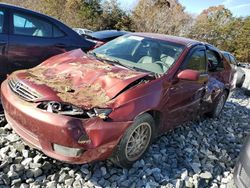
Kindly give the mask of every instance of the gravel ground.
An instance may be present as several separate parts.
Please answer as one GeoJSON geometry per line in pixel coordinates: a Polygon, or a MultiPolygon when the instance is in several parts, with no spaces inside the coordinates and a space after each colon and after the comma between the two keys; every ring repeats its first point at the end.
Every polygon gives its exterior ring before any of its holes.
{"type": "Polygon", "coordinates": [[[238,89],[228,101],[219,119],[205,119],[198,121],[188,123],[174,130],[159,138],[149,149],[145,156],[139,161],[134,164],[132,168],[128,169],[122,169],[115,166],[108,161],[98,162],[82,165],[71,165],[60,162],[50,158],[38,151],[30,148],[24,144],[8,125],[0,127],[0,187],[105,187],[144,187],[148,188],[153,187],[197,187],[201,188],[208,187],[217,187],[226,188],[235,187],[232,179],[233,175],[233,168],[243,142],[246,136],[250,131],[250,98],[245,97],[242,90],[238,89]]]}

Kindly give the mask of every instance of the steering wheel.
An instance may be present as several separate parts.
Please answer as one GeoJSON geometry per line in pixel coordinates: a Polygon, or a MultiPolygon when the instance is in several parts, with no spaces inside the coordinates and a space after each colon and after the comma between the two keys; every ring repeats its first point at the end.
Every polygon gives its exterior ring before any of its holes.
{"type": "Polygon", "coordinates": [[[170,67],[168,64],[161,61],[155,61],[157,62],[153,62],[160,65],[163,67],[164,65],[168,70],[170,67]]]}

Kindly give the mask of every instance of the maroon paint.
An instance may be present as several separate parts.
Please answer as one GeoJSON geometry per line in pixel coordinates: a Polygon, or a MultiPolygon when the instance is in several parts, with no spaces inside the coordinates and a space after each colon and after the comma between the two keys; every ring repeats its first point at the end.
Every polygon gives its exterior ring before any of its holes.
{"type": "MultiPolygon", "coordinates": [[[[11,91],[8,85],[8,79],[1,85],[2,97],[2,101],[5,111],[7,120],[13,128],[26,142],[43,151],[47,155],[60,160],[72,163],[84,163],[96,160],[101,160],[110,156],[113,150],[126,130],[137,116],[145,112],[158,112],[160,116],[157,127],[158,135],[175,127],[184,121],[192,119],[196,117],[200,114],[208,111],[213,107],[214,103],[223,90],[227,89],[230,91],[234,87],[232,84],[232,69],[226,64],[229,62],[224,61],[224,65],[225,69],[219,73],[210,73],[198,76],[197,72],[189,70],[184,71],[180,73],[179,68],[190,50],[197,42],[187,39],[183,39],[172,37],[167,37],[160,35],[149,35],[143,34],[143,36],[147,36],[175,42],[185,44],[186,48],[172,68],[162,77],[153,79],[130,88],[119,94],[120,91],[130,84],[139,79],[150,76],[146,73],[131,71],[132,77],[127,79],[114,78],[104,79],[107,72],[118,73],[128,69],[121,67],[113,66],[110,71],[104,70],[88,70],[81,79],[77,76],[72,79],[76,80],[74,86],[78,86],[82,82],[91,84],[96,83],[101,83],[102,87],[110,98],[116,97],[107,105],[114,110],[109,116],[109,120],[105,121],[97,117],[86,119],[82,119],[45,112],[37,108],[39,101],[50,100],[61,100],[52,89],[45,85],[38,85],[27,79],[25,72],[15,73],[20,80],[40,93],[44,96],[33,103],[22,100],[11,91]],[[64,146],[80,148],[87,150],[79,157],[67,157],[57,154],[52,147],[52,143],[56,143],[64,146]],[[80,145],[77,141],[82,133],[86,133],[92,142],[80,145]],[[188,78],[193,81],[184,80],[179,78],[188,78]]],[[[50,66],[56,63],[61,64],[56,71],[69,70],[73,61],[77,61],[83,64],[91,64],[100,62],[93,58],[85,56],[78,50],[53,57],[39,66],[50,66]]],[[[78,106],[84,107],[85,103],[78,106]]]]}

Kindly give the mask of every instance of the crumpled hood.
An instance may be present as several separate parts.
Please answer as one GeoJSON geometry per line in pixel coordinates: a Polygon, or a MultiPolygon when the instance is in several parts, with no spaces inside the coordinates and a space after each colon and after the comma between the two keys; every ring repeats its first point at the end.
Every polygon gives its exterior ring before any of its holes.
{"type": "Polygon", "coordinates": [[[129,70],[123,67],[110,65],[99,61],[92,57],[90,57],[80,50],[74,50],[51,58],[40,65],[34,68],[22,71],[16,71],[13,75],[26,85],[37,92],[40,97],[35,102],[50,100],[62,101],[86,108],[101,107],[106,107],[115,96],[127,86],[131,83],[147,75],[148,74],[129,70]]]}

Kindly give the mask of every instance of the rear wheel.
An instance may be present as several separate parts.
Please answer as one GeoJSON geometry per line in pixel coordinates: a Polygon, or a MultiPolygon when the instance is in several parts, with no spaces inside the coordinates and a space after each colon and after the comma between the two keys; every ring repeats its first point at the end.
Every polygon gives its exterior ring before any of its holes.
{"type": "Polygon", "coordinates": [[[248,89],[246,89],[244,93],[246,96],[250,96],[250,88],[248,89]]]}
{"type": "Polygon", "coordinates": [[[243,75],[240,81],[236,86],[239,88],[241,88],[242,87],[245,80],[245,75],[243,75]]]}
{"type": "Polygon", "coordinates": [[[145,113],[136,118],[133,124],[129,127],[115,150],[111,159],[113,162],[119,166],[124,167],[128,167],[134,163],[137,160],[141,158],[151,143],[152,142],[155,129],[154,121],[151,115],[147,113],[145,113]]]}
{"type": "Polygon", "coordinates": [[[228,93],[225,91],[223,91],[223,92],[219,98],[216,102],[211,112],[208,113],[208,116],[212,118],[215,118],[219,116],[224,106],[227,99],[228,93]]]}
{"type": "Polygon", "coordinates": [[[4,114],[0,114],[0,127],[4,126],[4,124],[5,126],[7,122],[6,121],[4,114]]]}

